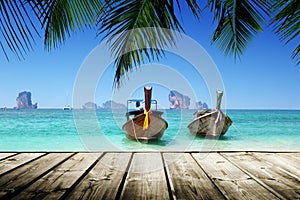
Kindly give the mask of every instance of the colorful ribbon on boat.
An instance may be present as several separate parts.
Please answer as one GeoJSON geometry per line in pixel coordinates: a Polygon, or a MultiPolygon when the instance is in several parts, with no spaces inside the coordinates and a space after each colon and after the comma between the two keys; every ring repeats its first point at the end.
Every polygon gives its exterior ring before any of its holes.
{"type": "Polygon", "coordinates": [[[143,129],[144,130],[148,129],[150,122],[150,109],[148,112],[145,108],[144,112],[145,116],[144,120],[143,129]]]}

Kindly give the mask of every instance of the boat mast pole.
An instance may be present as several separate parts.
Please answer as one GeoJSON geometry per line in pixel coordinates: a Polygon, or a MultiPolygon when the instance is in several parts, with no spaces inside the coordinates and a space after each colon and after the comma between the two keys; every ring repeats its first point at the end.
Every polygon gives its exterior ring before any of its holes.
{"type": "Polygon", "coordinates": [[[217,127],[219,127],[221,123],[221,104],[223,93],[223,91],[219,90],[217,92],[217,99],[216,110],[218,111],[217,116],[215,122],[214,131],[213,129],[213,134],[216,135],[217,127]]]}
{"type": "Polygon", "coordinates": [[[148,111],[151,109],[151,103],[152,91],[152,87],[150,86],[146,86],[148,87],[144,87],[145,101],[145,110],[148,111]]]}
{"type": "Polygon", "coordinates": [[[221,104],[223,93],[223,91],[219,90],[217,92],[217,99],[216,110],[220,111],[219,110],[221,109],[221,104]]]}

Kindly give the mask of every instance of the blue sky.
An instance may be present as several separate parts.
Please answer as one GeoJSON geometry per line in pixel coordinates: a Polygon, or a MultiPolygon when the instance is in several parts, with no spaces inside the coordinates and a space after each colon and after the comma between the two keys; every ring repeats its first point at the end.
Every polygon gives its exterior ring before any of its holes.
{"type": "MultiPolygon", "coordinates": [[[[299,91],[300,69],[290,57],[292,51],[299,41],[295,40],[291,43],[287,45],[279,41],[278,37],[271,31],[271,27],[267,27],[264,32],[259,33],[249,45],[243,56],[235,63],[232,56],[225,56],[215,45],[211,45],[211,37],[213,29],[212,23],[210,15],[204,13],[201,17],[200,21],[195,20],[184,8],[183,10],[182,17],[185,34],[197,41],[207,52],[215,63],[220,73],[224,83],[226,95],[226,108],[263,109],[300,109],[300,96],[299,91]]],[[[71,104],[73,88],[76,77],[81,65],[89,54],[101,41],[101,37],[96,37],[96,30],[87,30],[83,32],[78,32],[66,41],[60,48],[47,52],[43,47],[43,42],[41,38],[36,39],[36,44],[33,51],[28,53],[25,60],[20,61],[13,58],[8,62],[2,59],[1,63],[0,84],[1,93],[0,100],[0,107],[14,107],[16,98],[19,92],[26,91],[32,92],[32,99],[33,103],[38,102],[39,108],[60,108],[67,104],[71,104]]],[[[203,101],[207,101],[210,106],[214,105],[209,99],[206,86],[201,77],[194,75],[193,71],[183,59],[173,57],[175,56],[167,53],[167,57],[156,63],[165,65],[184,75],[187,80],[197,92],[197,98],[203,101]],[[199,81],[198,85],[194,82],[199,81]]],[[[103,89],[97,91],[95,101],[99,106],[105,101],[111,99],[113,91],[112,85],[114,72],[112,67],[109,67],[100,82],[98,87],[103,89]]],[[[177,89],[175,88],[161,88],[153,92],[156,99],[161,99],[161,103],[164,107],[168,107],[168,89],[177,89]]],[[[137,91],[130,91],[135,97],[140,98],[142,89],[141,88],[137,91]]],[[[134,77],[129,75],[129,81],[134,80],[134,77]]],[[[125,103],[125,99],[120,103],[125,103]]],[[[184,91],[179,91],[184,94],[184,91]]]]}

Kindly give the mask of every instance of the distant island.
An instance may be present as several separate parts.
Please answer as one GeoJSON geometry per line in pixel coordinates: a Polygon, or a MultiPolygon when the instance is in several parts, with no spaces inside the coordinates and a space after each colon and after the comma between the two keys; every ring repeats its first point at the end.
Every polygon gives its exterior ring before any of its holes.
{"type": "Polygon", "coordinates": [[[97,108],[97,104],[92,102],[89,102],[85,103],[82,107],[83,109],[92,110],[96,110],[97,108]]]}
{"type": "Polygon", "coordinates": [[[31,96],[31,92],[23,91],[22,93],[21,91],[16,99],[16,107],[14,108],[19,109],[37,109],[37,103],[33,104],[32,103],[31,96]]]}
{"type": "Polygon", "coordinates": [[[102,109],[126,109],[126,106],[123,104],[115,102],[116,101],[108,100],[110,101],[105,101],[107,102],[103,103],[103,105],[102,109]]]}
{"type": "Polygon", "coordinates": [[[101,106],[97,106],[97,104],[93,102],[89,102],[85,103],[82,107],[82,109],[90,110],[103,109],[126,109],[126,106],[124,104],[118,103],[114,101],[110,100],[106,101],[106,102],[102,104],[102,108],[101,106]]]}
{"type": "Polygon", "coordinates": [[[170,105],[170,109],[189,109],[190,103],[190,97],[187,96],[182,94],[175,90],[171,90],[169,94],[169,102],[171,103],[170,105]]]}

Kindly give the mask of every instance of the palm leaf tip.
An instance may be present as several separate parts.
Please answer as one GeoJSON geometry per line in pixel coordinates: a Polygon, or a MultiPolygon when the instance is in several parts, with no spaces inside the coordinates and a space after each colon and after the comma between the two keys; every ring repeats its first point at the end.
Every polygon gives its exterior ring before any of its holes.
{"type": "Polygon", "coordinates": [[[264,16],[260,12],[260,8],[256,4],[249,0],[232,0],[222,1],[210,0],[208,3],[211,11],[214,15],[214,19],[217,23],[217,26],[213,34],[212,43],[216,43],[219,48],[227,55],[232,54],[234,55],[234,59],[239,58],[243,54],[246,49],[248,44],[252,39],[258,32],[262,31],[262,27],[264,23],[264,16]]]}
{"type": "Polygon", "coordinates": [[[162,29],[149,27],[150,28],[143,28],[135,29],[121,33],[120,35],[115,35],[110,38],[108,42],[111,47],[113,55],[116,59],[115,60],[114,65],[116,69],[114,81],[114,85],[118,87],[122,86],[122,77],[129,74],[127,73],[132,71],[132,69],[137,67],[146,62],[150,62],[153,60],[159,60],[164,54],[163,48],[169,46],[174,45],[175,39],[173,33],[169,30],[162,29]]]}
{"type": "MultiPolygon", "coordinates": [[[[296,39],[299,38],[300,30],[299,32],[300,26],[300,1],[298,0],[285,0],[283,1],[276,1],[273,7],[274,7],[273,12],[275,15],[271,23],[274,27],[274,32],[281,37],[279,38],[287,44],[296,39]]],[[[299,43],[298,45],[295,49],[292,54],[292,58],[296,60],[298,66],[300,62],[299,55],[299,43]]]]}
{"type": "Polygon", "coordinates": [[[45,47],[48,51],[61,45],[70,35],[78,30],[82,30],[85,28],[90,28],[96,26],[97,21],[99,17],[103,11],[103,5],[102,1],[96,0],[56,0],[52,1],[44,0],[28,0],[34,10],[42,25],[42,27],[45,29],[44,40],[45,47]]]}
{"type": "Polygon", "coordinates": [[[8,1],[0,1],[0,31],[1,39],[0,41],[1,45],[1,49],[6,59],[9,60],[9,55],[6,49],[9,49],[19,60],[24,59],[26,54],[33,49],[32,45],[35,41],[35,34],[39,35],[35,26],[32,21],[31,15],[29,14],[30,8],[26,3],[20,0],[15,0],[11,1],[7,0],[8,1]]]}
{"type": "Polygon", "coordinates": [[[166,31],[167,29],[179,31],[184,31],[175,14],[173,1],[150,1],[144,0],[140,1],[132,0],[126,0],[124,1],[116,1],[115,3],[111,3],[105,10],[106,14],[102,16],[100,23],[99,34],[103,34],[107,39],[113,55],[117,58],[115,62],[116,71],[115,76],[115,85],[119,85],[122,78],[128,72],[142,63],[161,58],[164,54],[162,49],[169,45],[174,45],[174,36],[171,31],[166,31]]]}
{"type": "Polygon", "coordinates": [[[300,65],[300,45],[298,45],[294,50],[292,55],[292,59],[295,59],[296,60],[296,64],[299,65],[300,65]]]}

